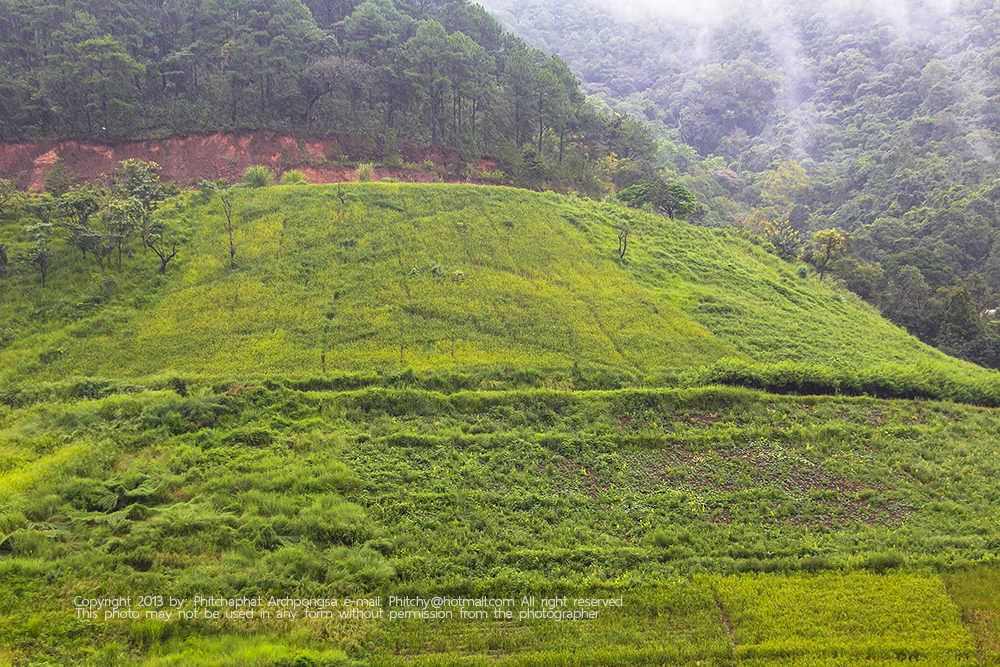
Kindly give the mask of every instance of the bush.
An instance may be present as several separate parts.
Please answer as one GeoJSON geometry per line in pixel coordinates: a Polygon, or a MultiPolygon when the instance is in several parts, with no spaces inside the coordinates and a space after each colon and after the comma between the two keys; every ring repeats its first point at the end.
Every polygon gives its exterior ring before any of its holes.
{"type": "Polygon", "coordinates": [[[307,182],[304,176],[301,172],[294,170],[283,173],[282,184],[287,185],[305,184],[307,182]]]}
{"type": "Polygon", "coordinates": [[[274,184],[274,176],[270,169],[265,166],[258,165],[249,167],[244,171],[243,178],[243,183],[251,187],[266,187],[274,184]]]}
{"type": "Polygon", "coordinates": [[[495,171],[482,171],[475,175],[479,180],[489,182],[495,184],[503,184],[506,180],[506,174],[500,170],[495,171]]]}
{"type": "Polygon", "coordinates": [[[358,183],[369,182],[372,180],[374,172],[374,163],[363,163],[358,165],[356,172],[356,179],[358,183]]]}

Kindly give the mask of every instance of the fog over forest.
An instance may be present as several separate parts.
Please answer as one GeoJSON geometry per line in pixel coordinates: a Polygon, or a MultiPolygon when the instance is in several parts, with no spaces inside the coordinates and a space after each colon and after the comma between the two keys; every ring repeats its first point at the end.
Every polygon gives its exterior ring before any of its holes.
{"type": "Polygon", "coordinates": [[[823,228],[845,232],[852,246],[835,271],[837,278],[912,333],[956,355],[994,366],[1000,363],[1000,336],[982,314],[996,305],[1000,281],[997,151],[1000,145],[1000,48],[994,38],[1000,27],[1000,15],[993,2],[783,2],[776,0],[687,4],[632,1],[588,6],[557,0],[487,0],[504,24],[536,47],[558,53],[580,79],[592,105],[643,120],[660,140],[659,169],[698,194],[700,224],[741,226],[768,239],[784,256],[809,258],[809,248],[790,247],[775,228],[807,238],[823,228]]]}

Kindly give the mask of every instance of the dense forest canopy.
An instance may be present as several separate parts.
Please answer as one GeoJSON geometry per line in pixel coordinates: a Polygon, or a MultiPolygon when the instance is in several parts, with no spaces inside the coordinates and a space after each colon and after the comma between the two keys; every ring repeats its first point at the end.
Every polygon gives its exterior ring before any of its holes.
{"type": "Polygon", "coordinates": [[[506,25],[536,46],[558,53],[581,79],[584,91],[618,111],[642,118],[663,142],[661,165],[677,174],[709,211],[696,219],[742,225],[768,239],[781,255],[817,262],[912,333],[952,353],[995,366],[1000,362],[999,338],[989,322],[1000,288],[1000,221],[995,204],[1000,194],[996,156],[1000,141],[1000,49],[1000,10],[994,2],[841,4],[819,2],[715,3],[713,12],[626,2],[611,8],[559,0],[487,0],[506,25]],[[815,232],[839,229],[846,244],[833,254],[815,232]],[[803,255],[799,238],[813,243],[803,255]]]}
{"type": "Polygon", "coordinates": [[[523,181],[565,176],[596,188],[593,164],[610,152],[632,155],[648,177],[652,143],[645,130],[631,119],[596,112],[585,100],[571,71],[560,58],[527,46],[522,39],[506,32],[482,7],[462,0],[412,2],[387,0],[171,0],[161,3],[85,0],[52,3],[0,0],[0,141],[74,137],[106,141],[194,132],[266,128],[284,131],[401,137],[450,147],[471,158],[487,154],[503,158],[505,168],[516,172],[525,161],[523,181]]]}

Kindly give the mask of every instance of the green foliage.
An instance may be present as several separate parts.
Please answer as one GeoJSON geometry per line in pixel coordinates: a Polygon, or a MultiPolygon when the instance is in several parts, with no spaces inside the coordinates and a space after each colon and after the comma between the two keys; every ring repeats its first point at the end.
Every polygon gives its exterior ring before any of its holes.
{"type": "Polygon", "coordinates": [[[358,165],[355,174],[355,180],[359,183],[366,183],[372,180],[374,173],[375,165],[372,163],[363,163],[358,165]]]}
{"type": "MultiPolygon", "coordinates": [[[[18,661],[78,662],[99,635],[154,661],[225,647],[239,660],[355,660],[375,663],[476,661],[505,646],[512,666],[545,660],[602,663],[844,664],[859,660],[891,665],[916,657],[943,664],[970,664],[973,646],[938,578],[922,567],[948,571],[997,558],[995,414],[961,403],[1000,404],[995,374],[946,358],[894,328],[854,298],[807,279],[742,236],[580,198],[469,186],[348,185],[226,190],[242,263],[227,268],[224,200],[192,194],[158,208],[151,228],[155,251],[168,233],[190,238],[176,268],[163,278],[141,253],[122,252],[123,271],[96,286],[56,228],[47,230],[59,271],[44,292],[31,276],[13,275],[0,296],[11,323],[0,353],[0,597],[15,613],[0,635],[18,661]],[[71,636],[58,634],[73,614],[62,591],[84,589],[96,580],[111,595],[146,584],[173,596],[560,595],[623,597],[629,604],[590,625],[531,621],[510,638],[498,620],[469,633],[468,621],[392,624],[334,619],[289,621],[280,641],[269,638],[274,627],[154,621],[78,626],[71,636]],[[615,229],[630,229],[628,263],[614,253],[615,229]],[[810,337],[783,336],[791,317],[810,337]],[[861,629],[888,623],[876,642],[861,629]],[[811,609],[793,606],[803,596],[819,600],[811,609]],[[843,616],[849,604],[877,612],[843,616]]],[[[24,220],[4,221],[4,237],[29,240],[24,220]]]]}
{"type": "Polygon", "coordinates": [[[674,183],[665,183],[656,180],[652,185],[649,192],[650,201],[654,208],[664,212],[668,217],[683,220],[693,213],[696,208],[696,200],[693,194],[681,185],[674,183]]]}
{"type": "Polygon", "coordinates": [[[810,256],[811,261],[817,269],[821,282],[830,264],[835,260],[846,255],[851,250],[853,242],[852,236],[837,229],[826,229],[815,232],[814,237],[818,248],[813,251],[810,256]]]}
{"type": "Polygon", "coordinates": [[[506,175],[502,170],[492,171],[485,170],[476,173],[474,178],[496,185],[501,185],[505,183],[507,179],[506,175]]]}
{"type": "Polygon", "coordinates": [[[284,173],[281,180],[282,184],[287,185],[297,185],[306,183],[304,176],[300,171],[291,170],[284,173]]]}
{"type": "Polygon", "coordinates": [[[0,179],[0,214],[4,213],[5,207],[9,207],[19,201],[22,196],[13,181],[6,179],[0,179]]]}
{"type": "MultiPolygon", "coordinates": [[[[1000,137],[1000,98],[991,94],[998,72],[982,65],[995,56],[990,40],[964,41],[960,37],[989,22],[993,6],[974,5],[923,12],[909,30],[897,33],[885,8],[874,3],[846,16],[821,3],[777,3],[761,18],[750,3],[739,1],[717,11],[705,27],[691,15],[652,12],[638,25],[624,14],[562,0],[492,0],[490,6],[510,30],[564,58],[588,91],[614,112],[641,119],[661,142],[654,167],[695,194],[699,206],[688,219],[709,226],[741,225],[759,235],[766,221],[786,221],[805,238],[824,228],[835,228],[856,238],[856,256],[832,260],[817,275],[832,276],[923,341],[982,365],[1000,367],[998,333],[967,332],[973,340],[956,343],[953,336],[940,337],[949,294],[975,274],[985,279],[992,300],[1000,289],[1000,254],[996,242],[999,165],[993,160],[1000,137]],[[781,44],[792,39],[801,51],[791,58],[781,44]],[[922,38],[923,31],[952,36],[936,42],[922,38]],[[687,39],[698,30],[706,30],[704,43],[687,39]],[[928,291],[918,289],[912,271],[918,272],[928,291]],[[769,22],[776,15],[785,27],[779,31],[769,22]]],[[[620,191],[635,181],[614,181],[620,191]]],[[[783,245],[768,239],[780,254],[783,245]]]]}
{"type": "MultiPolygon", "coordinates": [[[[794,229],[787,220],[779,222],[771,221],[765,223],[763,231],[763,237],[765,241],[771,243],[779,257],[788,261],[798,258],[801,251],[802,245],[798,230],[794,229]]],[[[798,276],[804,278],[800,270],[798,276]]]]}
{"type": "Polygon", "coordinates": [[[641,208],[649,203],[649,191],[650,187],[648,183],[633,184],[616,195],[617,199],[625,204],[634,208],[641,208]]]}
{"type": "Polygon", "coordinates": [[[267,166],[250,166],[244,171],[243,178],[243,183],[254,188],[268,187],[274,184],[274,175],[267,166]]]}
{"type": "Polygon", "coordinates": [[[45,179],[45,191],[53,196],[58,197],[65,195],[74,184],[74,179],[68,171],[62,158],[57,158],[45,179]]]}
{"type": "Polygon", "coordinates": [[[53,250],[51,245],[52,225],[43,223],[29,227],[26,231],[31,241],[25,250],[19,256],[20,260],[25,264],[37,270],[40,277],[41,286],[45,287],[47,278],[53,262],[53,250]]]}
{"type": "Polygon", "coordinates": [[[651,182],[632,185],[627,188],[617,195],[618,199],[629,206],[639,208],[648,205],[654,209],[663,213],[669,217],[684,220],[696,210],[696,200],[693,194],[681,185],[656,180],[651,182]]]}

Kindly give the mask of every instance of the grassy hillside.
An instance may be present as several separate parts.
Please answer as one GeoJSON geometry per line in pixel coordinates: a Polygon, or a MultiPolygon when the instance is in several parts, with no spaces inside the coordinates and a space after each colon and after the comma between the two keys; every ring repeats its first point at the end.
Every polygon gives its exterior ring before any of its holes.
{"type": "Polygon", "coordinates": [[[750,374],[756,386],[824,391],[938,396],[997,403],[997,375],[945,357],[889,324],[847,292],[836,292],[731,233],[704,229],[592,201],[499,188],[374,184],[342,186],[289,186],[233,191],[238,268],[230,270],[220,199],[189,194],[161,210],[162,219],[188,235],[166,278],[155,275],[155,257],[139,252],[106,277],[74,253],[64,252],[45,289],[27,272],[10,282],[0,297],[11,342],[0,354],[0,386],[84,376],[137,379],[174,374],[209,378],[318,377],[340,373],[461,372],[482,376],[529,368],[570,379],[571,371],[627,374],[633,382],[749,382],[738,373],[750,374]],[[618,259],[615,226],[626,222],[633,230],[625,260],[618,259]],[[773,379],[789,368],[767,368],[773,363],[793,363],[798,378],[773,379]],[[905,385],[900,391],[882,386],[887,378],[905,385]],[[958,384],[973,393],[955,396],[958,384]]]}
{"type": "Polygon", "coordinates": [[[237,269],[230,269],[219,197],[185,194],[158,213],[185,238],[165,278],[140,250],[107,276],[63,248],[44,289],[25,271],[4,282],[0,394],[0,665],[248,666],[612,665],[963,666],[1000,664],[996,583],[1000,419],[995,409],[929,398],[997,404],[996,374],[944,357],[881,320],[875,312],[736,236],[575,198],[477,187],[376,184],[235,190],[237,269]],[[413,609],[389,598],[465,598],[450,617],[388,617],[413,609]],[[261,599],[251,616],[230,616],[233,607],[194,598],[261,599]],[[128,596],[127,618],[79,604],[128,596]],[[618,258],[615,225],[632,227],[627,258],[618,258]],[[338,606],[287,608],[285,600],[338,600],[338,606]],[[511,602],[478,609],[477,598],[511,602]],[[555,621],[555,612],[595,615],[555,621]]]}
{"type": "Polygon", "coordinates": [[[236,386],[185,397],[164,390],[0,411],[0,618],[0,639],[12,661],[80,662],[98,640],[113,645],[92,664],[281,665],[305,657],[317,664],[549,664],[880,664],[970,665],[996,659],[994,571],[975,568],[1000,556],[995,528],[1000,500],[994,489],[1000,422],[991,410],[920,401],[778,397],[746,389],[480,392],[447,395],[414,389],[308,393],[236,386]],[[520,612],[524,596],[617,599],[623,604],[592,621],[438,619],[400,622],[360,619],[94,619],[79,617],[72,602],[76,596],[128,595],[325,598],[431,596],[516,598],[520,612]]]}

